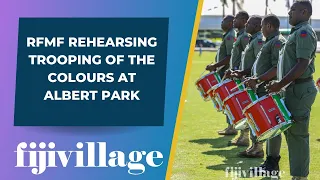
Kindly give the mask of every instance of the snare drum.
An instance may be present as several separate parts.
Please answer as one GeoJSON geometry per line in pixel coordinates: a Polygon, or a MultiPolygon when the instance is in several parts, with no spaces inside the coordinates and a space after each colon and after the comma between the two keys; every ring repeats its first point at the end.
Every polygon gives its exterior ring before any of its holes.
{"type": "Polygon", "coordinates": [[[222,82],[218,84],[211,88],[211,91],[209,91],[209,94],[212,100],[213,99],[216,104],[215,106],[219,107],[218,111],[220,111],[224,110],[223,107],[223,101],[229,96],[235,92],[236,92],[240,89],[235,87],[238,85],[237,82],[229,79],[227,79],[222,82]],[[234,90],[232,91],[230,91],[234,88],[235,88],[234,90]]]}
{"type": "Polygon", "coordinates": [[[316,86],[319,92],[320,92],[320,77],[316,82],[316,86]]]}
{"type": "Polygon", "coordinates": [[[236,92],[226,98],[223,102],[224,108],[227,115],[230,120],[237,130],[242,130],[246,128],[247,126],[246,121],[247,123],[247,119],[246,117],[243,113],[243,109],[244,109],[250,104],[254,101],[258,99],[257,95],[250,89],[246,90],[241,90],[236,92]]]}
{"type": "Polygon", "coordinates": [[[205,75],[198,80],[197,80],[195,84],[197,87],[198,91],[199,91],[201,96],[205,101],[209,101],[210,99],[209,95],[208,94],[209,90],[214,86],[218,84],[221,80],[219,74],[216,72],[210,72],[209,74],[205,75]]]}
{"type": "Polygon", "coordinates": [[[247,117],[247,121],[253,134],[257,137],[257,141],[261,142],[262,141],[273,138],[274,137],[287,130],[292,124],[291,117],[291,113],[287,109],[282,99],[280,99],[280,96],[276,94],[272,95],[267,95],[260,98],[249,105],[243,110],[244,115],[247,117]]]}

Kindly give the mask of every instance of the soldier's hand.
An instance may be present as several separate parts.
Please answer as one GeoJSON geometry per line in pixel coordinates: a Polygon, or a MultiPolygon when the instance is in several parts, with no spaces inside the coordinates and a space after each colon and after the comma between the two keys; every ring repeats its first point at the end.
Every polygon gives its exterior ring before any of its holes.
{"type": "Polygon", "coordinates": [[[232,77],[241,78],[243,76],[241,71],[238,70],[234,71],[231,75],[232,77]]]}
{"type": "Polygon", "coordinates": [[[225,73],[225,77],[227,78],[231,78],[231,73],[234,71],[230,70],[227,70],[225,73]]]}
{"type": "Polygon", "coordinates": [[[211,64],[207,66],[206,69],[207,70],[211,72],[213,71],[217,71],[215,70],[217,69],[214,64],[211,64]]]}
{"type": "Polygon", "coordinates": [[[250,87],[252,89],[256,89],[257,81],[256,83],[256,78],[251,78],[245,81],[246,86],[250,87]]]}
{"type": "Polygon", "coordinates": [[[247,81],[251,79],[251,77],[245,77],[244,80],[245,85],[247,81]]]}
{"type": "Polygon", "coordinates": [[[268,93],[272,93],[279,92],[280,91],[282,87],[280,86],[279,82],[274,81],[272,82],[271,82],[265,86],[266,89],[268,93]]]}

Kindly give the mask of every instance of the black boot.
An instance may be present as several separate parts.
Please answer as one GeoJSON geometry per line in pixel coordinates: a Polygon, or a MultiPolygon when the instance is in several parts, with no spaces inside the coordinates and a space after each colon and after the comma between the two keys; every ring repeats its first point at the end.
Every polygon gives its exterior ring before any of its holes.
{"type": "Polygon", "coordinates": [[[257,167],[254,168],[250,170],[250,174],[251,172],[253,176],[257,176],[278,175],[279,173],[280,168],[279,167],[279,162],[281,157],[280,156],[276,158],[272,157],[273,156],[268,156],[264,163],[261,166],[257,167]]]}

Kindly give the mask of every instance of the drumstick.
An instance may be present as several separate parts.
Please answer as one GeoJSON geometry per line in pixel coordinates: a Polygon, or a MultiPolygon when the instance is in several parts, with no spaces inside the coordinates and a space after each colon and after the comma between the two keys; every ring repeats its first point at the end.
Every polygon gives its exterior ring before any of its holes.
{"type": "Polygon", "coordinates": [[[224,75],[221,81],[222,83],[226,77],[225,75],[224,75]]]}
{"type": "Polygon", "coordinates": [[[200,75],[200,77],[204,74],[207,70],[204,70],[200,75]]]}
{"type": "MultiPolygon", "coordinates": [[[[204,74],[207,70],[204,70],[200,75],[200,77],[204,74]]],[[[213,62],[210,62],[212,63],[209,63],[210,66],[213,62]]]]}
{"type": "Polygon", "coordinates": [[[231,91],[236,90],[234,89],[238,88],[244,84],[244,81],[242,82],[238,85],[231,89],[231,91]]]}
{"type": "MultiPolygon", "coordinates": [[[[231,89],[231,91],[235,90],[235,89],[240,87],[240,86],[244,85],[245,81],[242,82],[238,85],[231,89]]],[[[256,85],[256,87],[257,87],[264,83],[265,81],[262,82],[256,85]]],[[[244,89],[247,90],[247,88],[244,89]]]]}
{"type": "Polygon", "coordinates": [[[285,90],[288,86],[292,84],[292,82],[289,83],[285,86],[281,89],[284,89],[285,90]]]}
{"type": "Polygon", "coordinates": [[[226,75],[225,73],[221,81],[222,83],[226,77],[226,75]]]}
{"type": "Polygon", "coordinates": [[[293,83],[291,82],[289,83],[280,89],[279,92],[268,93],[270,94],[268,95],[279,94],[283,92],[287,90],[285,89],[293,83]]]}
{"type": "MultiPolygon", "coordinates": [[[[207,71],[206,68],[200,75],[200,78],[203,74],[203,73],[207,71]]],[[[212,61],[212,62],[208,64],[210,65],[214,62],[212,61]]]]}
{"type": "MultiPolygon", "coordinates": [[[[215,72],[216,72],[223,68],[225,65],[218,67],[215,72]]],[[[205,70],[201,73],[200,77],[204,74],[207,70],[205,70]]],[[[212,64],[214,62],[209,63],[212,64]]]]}
{"type": "Polygon", "coordinates": [[[280,91],[276,93],[280,93],[286,91],[286,88],[291,84],[293,83],[291,82],[289,83],[280,89],[280,91]]]}
{"type": "Polygon", "coordinates": [[[219,67],[218,67],[216,71],[218,71],[222,69],[222,68],[226,66],[224,65],[219,67]]]}

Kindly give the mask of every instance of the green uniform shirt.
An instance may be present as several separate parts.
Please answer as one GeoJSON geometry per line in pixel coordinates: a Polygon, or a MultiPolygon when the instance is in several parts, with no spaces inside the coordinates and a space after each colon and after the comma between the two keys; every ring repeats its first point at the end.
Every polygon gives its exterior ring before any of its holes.
{"type": "Polygon", "coordinates": [[[257,56],[265,41],[261,32],[261,31],[258,32],[254,34],[253,34],[249,41],[249,43],[246,47],[242,54],[241,66],[241,70],[251,69],[252,68],[257,56]]]}
{"type": "Polygon", "coordinates": [[[283,47],[280,53],[280,57],[278,69],[278,80],[281,80],[296,64],[298,58],[306,59],[310,62],[308,67],[304,73],[297,79],[301,79],[311,77],[315,71],[315,67],[314,62],[317,45],[317,37],[315,32],[309,24],[308,22],[303,22],[293,27],[284,48],[283,47]]]}
{"type": "MultiPolygon", "coordinates": [[[[236,31],[233,29],[231,29],[223,35],[223,40],[219,48],[215,58],[216,62],[216,63],[221,61],[227,57],[227,56],[231,56],[232,48],[233,48],[233,44],[235,41],[236,35],[236,31]]],[[[225,67],[220,70],[223,72],[229,67],[225,67]]]]}
{"type": "Polygon", "coordinates": [[[258,77],[263,74],[265,73],[273,67],[277,67],[279,58],[279,53],[281,49],[284,45],[286,41],[284,37],[279,33],[281,32],[275,32],[267,37],[265,43],[258,54],[255,62],[252,69],[252,75],[256,77],[258,77]]]}
{"type": "Polygon", "coordinates": [[[246,47],[249,42],[249,34],[245,32],[245,29],[243,29],[239,31],[237,35],[237,39],[234,43],[233,46],[232,53],[230,61],[230,69],[235,70],[239,69],[241,62],[241,57],[242,53],[246,47]]]}

